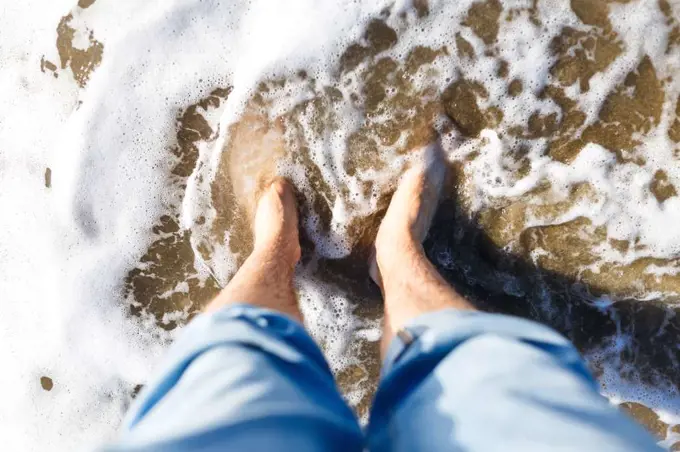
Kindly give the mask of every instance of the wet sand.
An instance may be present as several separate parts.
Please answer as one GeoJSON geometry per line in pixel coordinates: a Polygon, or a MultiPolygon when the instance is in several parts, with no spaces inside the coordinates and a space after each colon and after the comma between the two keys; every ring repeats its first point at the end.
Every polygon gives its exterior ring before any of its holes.
{"type": "MultiPolygon", "coordinates": [[[[241,264],[252,248],[246,198],[255,192],[248,182],[255,173],[273,174],[281,160],[304,169],[306,185],[299,194],[303,219],[314,218],[315,230],[303,234],[303,256],[300,273],[352,300],[357,317],[376,320],[382,316],[379,293],[369,280],[366,263],[375,233],[400,170],[389,166],[391,159],[444,136],[460,144],[487,129],[497,131],[508,152],[503,157],[507,173],[518,181],[529,172],[528,148],[540,145],[549,159],[572,164],[588,143],[598,143],[613,154],[618,165],[644,165],[649,157],[640,146],[661,123],[668,82],[661,78],[652,58],[641,54],[636,67],[606,96],[595,122],[588,123],[571,86],[585,96],[594,77],[616,63],[625,47],[609,19],[609,1],[571,0],[570,7],[583,24],[577,28],[566,26],[552,42],[551,82],[532,96],[555,104],[557,111],[546,114],[536,110],[523,125],[503,116],[502,98],[493,97],[484,82],[461,76],[440,90],[435,61],[455,55],[472,61],[481,56],[457,29],[471,30],[485,45],[485,56],[496,56],[499,24],[523,16],[540,25],[537,0],[533,7],[511,10],[498,0],[484,0],[473,4],[446,44],[436,48],[415,46],[400,60],[380,55],[399,44],[400,34],[379,17],[368,25],[361,40],[347,45],[332,83],[323,86],[302,70],[285,78],[262,80],[250,98],[241,119],[230,127],[215,181],[211,182],[210,207],[191,230],[180,227],[179,204],[169,206],[152,231],[156,238],[136,267],[128,273],[124,286],[131,301],[130,316],[153,316],[160,328],[172,330],[195,314],[213,297],[230,274],[201,277],[196,262],[211,263],[216,249],[226,246],[241,264]],[[330,234],[335,200],[342,199],[347,206],[360,205],[337,181],[330,181],[312,156],[311,146],[342,125],[337,113],[345,107],[361,112],[363,121],[347,138],[342,170],[361,181],[364,197],[377,197],[377,208],[369,214],[353,216],[345,227],[352,252],[343,258],[325,258],[316,253],[313,237],[330,234]],[[289,96],[291,86],[303,87],[314,95],[275,117],[269,114],[276,101],[289,96]],[[338,88],[351,76],[359,88],[348,100],[338,88]],[[390,182],[370,176],[371,169],[386,172],[390,182]],[[179,312],[183,314],[169,321],[166,314],[179,312]]],[[[587,182],[572,186],[566,198],[556,192],[549,179],[542,181],[537,189],[518,197],[499,198],[478,210],[471,195],[475,191],[474,166],[480,152],[470,152],[465,159],[453,160],[446,195],[424,248],[446,278],[483,309],[523,316],[547,323],[569,337],[583,353],[593,352],[590,365],[597,376],[605,364],[616,363],[624,380],[680,392],[678,352],[680,341],[680,277],[673,272],[649,273],[648,267],[680,268],[680,255],[672,258],[643,257],[627,263],[614,263],[603,259],[600,249],[644,251],[642,244],[608,237],[607,229],[582,216],[565,222],[557,220],[579,202],[595,202],[600,194],[587,182]],[[594,354],[619,334],[630,337],[630,345],[612,354],[594,354]],[[604,311],[595,302],[605,293],[616,303],[604,311]]],[[[177,162],[167,179],[181,201],[189,177],[197,171],[198,144],[216,142],[218,132],[205,118],[206,111],[218,108],[228,100],[232,87],[221,85],[195,105],[184,106],[177,117],[176,143],[167,156],[177,162]]],[[[90,48],[74,49],[70,13],[57,25],[59,62],[42,61],[40,69],[57,77],[68,73],[83,88],[107,49],[89,30],[90,48]]],[[[360,389],[364,395],[355,405],[359,414],[366,415],[379,370],[377,343],[357,338],[348,346],[357,363],[345,367],[336,377],[344,390],[360,389]]],[[[664,424],[652,410],[632,401],[621,406],[662,440],[672,427],[664,424]]],[[[669,30],[668,51],[680,46],[680,9],[665,0],[657,1],[669,30]]],[[[498,57],[493,80],[507,84],[507,99],[528,91],[520,79],[510,77],[513,63],[498,57]]],[[[660,204],[678,196],[677,189],[665,171],[658,170],[649,188],[660,204]]],[[[667,137],[680,144],[680,100],[672,100],[676,106],[667,137]]],[[[414,2],[420,18],[431,14],[426,0],[414,2]]],[[[80,1],[78,8],[89,8],[94,1],[80,1]]],[[[50,185],[51,171],[46,170],[45,185],[50,185]]]]}

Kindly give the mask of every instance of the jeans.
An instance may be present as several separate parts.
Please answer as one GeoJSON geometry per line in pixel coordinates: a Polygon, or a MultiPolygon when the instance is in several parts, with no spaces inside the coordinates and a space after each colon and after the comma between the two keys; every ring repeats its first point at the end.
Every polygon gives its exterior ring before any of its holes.
{"type": "Polygon", "coordinates": [[[563,336],[540,324],[504,315],[448,310],[420,316],[400,331],[389,347],[367,428],[363,432],[350,408],[344,403],[321,351],[298,322],[269,310],[241,304],[195,318],[172,345],[161,368],[136,399],[127,416],[117,442],[106,449],[113,451],[362,451],[429,451],[450,450],[479,451],[581,451],[614,452],[659,450],[650,435],[618,411],[598,393],[597,386],[577,351],[563,336]]]}

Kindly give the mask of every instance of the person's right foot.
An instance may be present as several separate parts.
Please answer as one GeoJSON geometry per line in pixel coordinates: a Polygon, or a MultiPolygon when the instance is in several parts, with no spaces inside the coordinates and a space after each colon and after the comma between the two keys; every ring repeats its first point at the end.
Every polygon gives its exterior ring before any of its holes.
{"type": "Polygon", "coordinates": [[[382,288],[380,268],[388,265],[395,264],[395,257],[403,254],[405,250],[418,249],[426,237],[433,218],[438,206],[441,190],[446,174],[447,165],[439,144],[435,143],[423,150],[424,158],[405,172],[391,200],[389,207],[378,231],[375,244],[375,252],[370,265],[370,273],[373,280],[382,288]]]}

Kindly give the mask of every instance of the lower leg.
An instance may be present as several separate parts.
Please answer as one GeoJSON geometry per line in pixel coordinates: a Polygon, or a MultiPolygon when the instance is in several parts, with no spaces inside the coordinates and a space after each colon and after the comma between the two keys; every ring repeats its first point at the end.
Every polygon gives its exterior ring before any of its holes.
{"type": "Polygon", "coordinates": [[[254,250],[226,287],[222,291],[206,308],[207,313],[233,303],[247,303],[279,311],[298,320],[302,320],[294,290],[293,280],[295,266],[300,257],[300,248],[298,234],[298,221],[295,197],[291,185],[283,179],[277,179],[266,189],[258,201],[253,225],[254,241],[254,250]]]}
{"type": "MultiPolygon", "coordinates": [[[[199,316],[190,323],[173,344],[167,360],[145,390],[137,397],[119,442],[112,450],[229,450],[332,451],[363,451],[363,434],[353,415],[334,385],[332,374],[319,349],[301,325],[272,313],[255,309],[221,311],[212,316],[199,316]]],[[[212,311],[234,303],[246,303],[278,311],[300,319],[293,287],[294,266],[300,255],[295,200],[289,183],[279,180],[265,190],[257,205],[253,227],[255,238],[254,250],[229,284],[206,309],[212,311]]]]}
{"type": "Polygon", "coordinates": [[[444,176],[446,164],[438,153],[442,152],[437,148],[433,147],[425,151],[429,154],[429,162],[409,169],[405,174],[394,195],[376,238],[376,259],[372,276],[380,286],[385,302],[385,315],[382,348],[383,356],[395,334],[409,321],[423,314],[449,308],[475,310],[474,306],[454,290],[441,276],[425,255],[422,245],[437,207],[440,189],[444,176]]]}

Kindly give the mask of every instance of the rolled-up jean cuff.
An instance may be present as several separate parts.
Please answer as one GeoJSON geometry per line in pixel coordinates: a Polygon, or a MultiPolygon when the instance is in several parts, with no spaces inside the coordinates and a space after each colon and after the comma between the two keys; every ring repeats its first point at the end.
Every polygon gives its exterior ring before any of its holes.
{"type": "Polygon", "coordinates": [[[421,315],[407,323],[392,339],[383,362],[382,375],[383,379],[391,372],[410,360],[426,361],[433,366],[455,348],[467,340],[480,335],[488,334],[505,337],[532,344],[545,350],[567,366],[575,365],[587,379],[592,380],[578,352],[566,338],[551,328],[531,320],[500,314],[494,314],[477,311],[459,310],[453,308],[421,315]]]}
{"type": "Polygon", "coordinates": [[[176,381],[193,360],[204,352],[218,345],[239,343],[255,347],[280,359],[293,363],[311,362],[320,371],[332,376],[331,371],[320,349],[306,331],[303,325],[296,320],[279,312],[247,304],[233,304],[211,313],[201,314],[195,318],[183,329],[181,334],[168,350],[161,366],[156,373],[158,381],[150,381],[147,385],[154,392],[140,394],[136,406],[128,412],[135,414],[124,421],[125,428],[132,428],[167,391],[163,381],[176,381]]]}

